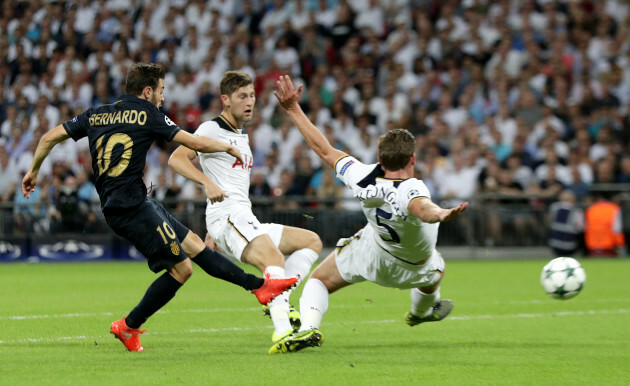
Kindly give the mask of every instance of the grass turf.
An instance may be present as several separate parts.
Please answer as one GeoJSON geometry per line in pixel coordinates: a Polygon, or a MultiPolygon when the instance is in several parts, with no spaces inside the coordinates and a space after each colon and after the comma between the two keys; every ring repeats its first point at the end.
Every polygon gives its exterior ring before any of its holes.
{"type": "MultiPolygon", "coordinates": [[[[563,301],[547,298],[538,282],[545,261],[447,261],[447,274],[442,286],[442,297],[454,300],[455,310],[444,322],[408,327],[402,319],[409,306],[409,292],[363,283],[344,288],[330,297],[330,307],[321,327],[326,339],[323,347],[306,349],[296,354],[267,355],[272,331],[270,319],[262,317],[254,296],[235,286],[209,277],[199,269],[168,305],[143,326],[150,332],[142,336],[145,353],[130,353],[109,334],[109,324],[135,306],[154,277],[143,263],[9,264],[0,266],[0,369],[2,384],[214,384],[218,385],[343,384],[626,384],[630,381],[630,305],[630,259],[606,260],[581,260],[588,277],[584,291],[574,299],[563,301]]],[[[296,306],[300,288],[291,297],[296,306]]]]}

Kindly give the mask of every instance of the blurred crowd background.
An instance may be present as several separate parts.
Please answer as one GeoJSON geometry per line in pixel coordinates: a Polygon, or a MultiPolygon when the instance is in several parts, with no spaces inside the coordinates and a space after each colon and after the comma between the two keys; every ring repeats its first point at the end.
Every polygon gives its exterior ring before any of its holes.
{"type": "MultiPolygon", "coordinates": [[[[367,163],[376,162],[376,140],[386,130],[401,127],[416,135],[419,159],[417,171],[438,203],[448,205],[475,197],[495,197],[485,205],[517,202],[530,207],[546,205],[567,188],[575,194],[578,205],[588,205],[592,185],[630,183],[630,0],[527,0],[177,0],[21,1],[3,0],[0,13],[0,203],[5,203],[4,232],[102,231],[86,138],[76,143],[70,140],[56,147],[40,171],[40,185],[29,202],[22,198],[19,184],[42,134],[91,106],[112,102],[124,92],[126,71],[133,62],[159,62],[167,69],[164,112],[183,129],[190,131],[221,113],[218,85],[224,70],[243,70],[253,77],[257,94],[255,119],[247,127],[254,155],[251,195],[284,199],[270,201],[275,209],[316,205],[353,212],[359,203],[345,199],[350,193],[303,143],[299,132],[284,115],[272,93],[276,77],[285,73],[306,86],[301,103],[305,111],[333,144],[367,163]],[[313,197],[313,201],[294,200],[290,197],[313,197]]],[[[158,142],[149,154],[144,180],[155,198],[177,203],[204,198],[203,190],[175,174],[166,164],[174,144],[158,142]]],[[[484,242],[499,243],[502,223],[520,226],[518,215],[495,214],[484,242]]],[[[174,204],[183,214],[187,206],[174,204]]],[[[535,229],[537,219],[529,219],[535,229]]]]}

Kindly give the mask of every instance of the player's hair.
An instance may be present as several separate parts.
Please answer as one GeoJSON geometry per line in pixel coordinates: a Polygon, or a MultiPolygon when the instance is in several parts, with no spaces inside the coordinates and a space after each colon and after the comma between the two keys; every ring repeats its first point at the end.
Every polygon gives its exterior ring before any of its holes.
{"type": "Polygon", "coordinates": [[[156,90],[159,84],[159,80],[165,78],[165,69],[159,65],[151,63],[143,63],[139,62],[131,65],[128,70],[126,81],[126,93],[137,96],[142,94],[143,89],[149,86],[156,90]]]}
{"type": "Polygon", "coordinates": [[[240,88],[253,84],[252,78],[247,74],[243,72],[239,71],[226,71],[223,76],[220,83],[220,91],[221,95],[230,95],[240,88]]]}
{"type": "Polygon", "coordinates": [[[378,140],[378,154],[380,162],[385,169],[390,171],[394,171],[402,169],[406,166],[416,150],[416,142],[414,137],[408,130],[402,129],[393,129],[380,136],[378,140]]]}

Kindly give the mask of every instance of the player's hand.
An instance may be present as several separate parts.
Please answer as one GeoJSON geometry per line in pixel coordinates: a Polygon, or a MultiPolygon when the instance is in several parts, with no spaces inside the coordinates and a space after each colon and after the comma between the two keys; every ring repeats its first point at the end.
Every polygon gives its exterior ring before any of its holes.
{"type": "Polygon", "coordinates": [[[226,152],[231,155],[238,159],[239,161],[240,162],[244,164],[244,160],[243,159],[240,151],[237,147],[233,146],[231,146],[226,152]]]}
{"type": "Polygon", "coordinates": [[[211,236],[207,233],[206,234],[204,242],[206,246],[210,249],[214,251],[221,252],[223,252],[221,248],[215,243],[211,236]]]}
{"type": "Polygon", "coordinates": [[[33,173],[29,170],[24,177],[22,183],[22,189],[23,197],[30,198],[30,194],[34,191],[37,184],[37,174],[33,173]]]}
{"type": "Polygon", "coordinates": [[[220,202],[224,200],[225,197],[229,197],[228,195],[223,192],[221,188],[220,188],[215,184],[210,181],[204,184],[204,188],[206,195],[212,204],[216,202],[220,202]]]}
{"type": "Polygon", "coordinates": [[[468,202],[464,202],[466,203],[459,204],[457,207],[446,210],[440,217],[440,221],[442,222],[451,220],[457,217],[463,213],[469,205],[468,202]]]}
{"type": "Polygon", "coordinates": [[[297,89],[295,89],[291,79],[288,75],[284,76],[280,76],[278,81],[276,83],[276,90],[274,90],[274,94],[283,108],[287,110],[298,103],[304,85],[300,85],[297,89]]]}

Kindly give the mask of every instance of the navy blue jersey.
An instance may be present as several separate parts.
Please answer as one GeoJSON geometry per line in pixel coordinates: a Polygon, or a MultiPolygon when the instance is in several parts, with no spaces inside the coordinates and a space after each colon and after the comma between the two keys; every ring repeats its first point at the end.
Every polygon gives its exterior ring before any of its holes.
{"type": "Polygon", "coordinates": [[[95,185],[101,201],[101,208],[134,208],[146,200],[147,191],[143,178],[147,152],[156,138],[171,141],[180,128],[148,101],[131,95],[124,95],[114,103],[88,109],[73,119],[62,124],[66,131],[75,141],[88,136],[93,169],[96,177],[95,185]]]}

